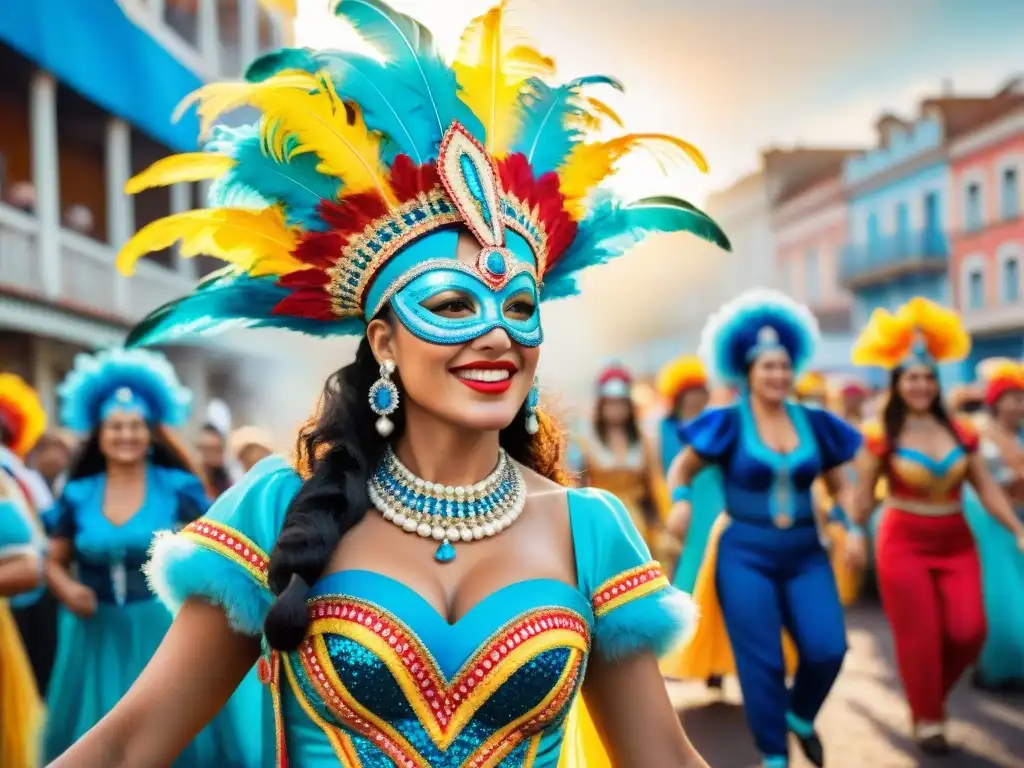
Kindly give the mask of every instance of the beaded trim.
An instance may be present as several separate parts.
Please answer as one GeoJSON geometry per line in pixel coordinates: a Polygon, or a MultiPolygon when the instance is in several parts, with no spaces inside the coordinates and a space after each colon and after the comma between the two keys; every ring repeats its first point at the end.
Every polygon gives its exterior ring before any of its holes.
{"type": "Polygon", "coordinates": [[[526,489],[521,473],[504,450],[500,451],[496,468],[488,477],[472,486],[442,486],[418,477],[402,464],[391,448],[367,484],[368,496],[374,507],[381,511],[385,519],[409,533],[415,533],[424,538],[431,537],[441,543],[441,549],[450,550],[450,559],[455,555],[449,544],[456,542],[467,542],[493,536],[508,528],[520,515],[525,505],[526,489]]]}
{"type": "Polygon", "coordinates": [[[562,608],[534,609],[498,629],[450,681],[446,680],[434,658],[407,626],[391,613],[367,602],[347,597],[317,598],[308,605],[311,617],[310,635],[300,648],[303,661],[311,678],[328,686],[322,693],[327,705],[339,708],[338,719],[348,722],[353,712],[383,729],[389,727],[353,702],[347,702],[348,710],[341,710],[339,703],[346,703],[346,693],[330,662],[322,634],[334,634],[349,637],[375,653],[388,667],[426,731],[439,749],[447,749],[470,721],[481,705],[520,668],[541,652],[556,647],[568,647],[576,651],[569,659],[578,661],[589,650],[590,636],[587,622],[573,611],[562,608]]]}
{"type": "Polygon", "coordinates": [[[669,586],[669,582],[658,562],[652,561],[644,565],[625,571],[602,584],[593,594],[592,601],[595,617],[599,617],[623,605],[669,586]]]}
{"type": "MultiPolygon", "coordinates": [[[[297,679],[288,654],[284,654],[282,658],[287,678],[292,691],[306,715],[318,726],[325,735],[331,745],[340,764],[344,768],[362,768],[362,763],[349,735],[343,729],[324,720],[311,703],[307,700],[297,679]]],[[[276,705],[280,707],[280,689],[274,692],[276,705]]],[[[279,760],[277,768],[287,768],[287,757],[283,762],[279,760]]],[[[416,768],[414,763],[412,768],[416,768]]]]}
{"type": "Polygon", "coordinates": [[[214,522],[206,518],[201,518],[185,526],[179,534],[188,538],[244,567],[264,588],[268,586],[267,578],[269,559],[264,551],[249,538],[229,526],[214,522]]]}

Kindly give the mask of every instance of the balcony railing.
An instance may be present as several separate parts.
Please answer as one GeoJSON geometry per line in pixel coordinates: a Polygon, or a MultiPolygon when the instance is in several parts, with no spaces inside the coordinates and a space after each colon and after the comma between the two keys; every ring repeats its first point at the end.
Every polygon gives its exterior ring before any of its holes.
{"type": "Polygon", "coordinates": [[[55,286],[47,286],[39,243],[39,224],[34,216],[0,203],[0,287],[23,297],[61,306],[68,310],[120,325],[132,324],[157,307],[188,292],[192,284],[190,278],[150,262],[141,262],[133,278],[123,278],[114,266],[115,253],[111,247],[69,230],[61,230],[59,237],[59,279],[55,286]]]}
{"type": "Polygon", "coordinates": [[[949,249],[945,234],[935,229],[897,234],[868,244],[848,244],[843,250],[840,274],[842,283],[848,290],[883,282],[905,275],[917,273],[941,273],[947,268],[949,249]]]}

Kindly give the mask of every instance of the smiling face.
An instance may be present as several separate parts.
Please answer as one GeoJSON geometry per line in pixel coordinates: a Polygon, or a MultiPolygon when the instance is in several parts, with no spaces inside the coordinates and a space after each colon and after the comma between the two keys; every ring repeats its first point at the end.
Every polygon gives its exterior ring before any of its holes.
{"type": "Polygon", "coordinates": [[[916,364],[905,367],[899,374],[896,386],[897,393],[904,402],[911,413],[922,414],[929,412],[939,395],[939,383],[934,369],[929,366],[916,364]]]}
{"type": "Polygon", "coordinates": [[[128,465],[135,464],[144,460],[150,446],[151,434],[148,426],[139,412],[115,410],[109,414],[100,427],[99,440],[99,448],[108,462],[116,464],[128,465]]]}
{"type": "MultiPolygon", "coordinates": [[[[394,360],[404,394],[407,417],[418,409],[449,423],[476,430],[501,430],[510,424],[525,401],[533,381],[539,357],[539,310],[536,284],[531,275],[521,272],[500,289],[492,290],[479,279],[461,270],[440,268],[416,278],[396,294],[391,303],[399,322],[371,321],[366,331],[377,360],[394,360]],[[453,343],[439,343],[442,338],[459,339],[453,343]]],[[[471,269],[477,264],[481,247],[471,235],[461,233],[458,239],[457,262],[471,269]]]]}
{"type": "Polygon", "coordinates": [[[748,373],[748,382],[751,396],[770,404],[777,404],[782,402],[790,395],[793,385],[793,369],[788,355],[782,348],[764,352],[757,357],[752,364],[748,373]]]}

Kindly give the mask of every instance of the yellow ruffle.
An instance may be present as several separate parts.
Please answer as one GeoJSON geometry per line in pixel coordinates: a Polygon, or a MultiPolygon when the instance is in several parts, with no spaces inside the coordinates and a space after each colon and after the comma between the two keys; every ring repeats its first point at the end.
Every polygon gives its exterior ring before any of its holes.
{"type": "Polygon", "coordinates": [[[558,768],[612,768],[612,764],[584,701],[581,696],[576,699],[568,717],[558,768]]]}
{"type": "MultiPolygon", "coordinates": [[[[693,595],[700,617],[695,633],[690,642],[677,654],[662,661],[661,668],[664,675],[685,679],[705,680],[714,675],[735,675],[735,662],[718,596],[715,578],[719,540],[730,520],[724,514],[719,517],[711,531],[704,560],[698,573],[693,595]]],[[[787,634],[783,632],[783,650],[788,675],[794,674],[797,664],[797,655],[795,646],[787,634]]]]}
{"type": "Polygon", "coordinates": [[[863,570],[852,569],[847,565],[845,557],[845,547],[847,532],[843,523],[833,522],[827,525],[824,530],[830,544],[830,559],[836,582],[841,604],[845,607],[852,605],[859,597],[863,584],[863,570]]]}
{"type": "Polygon", "coordinates": [[[43,706],[38,693],[30,664],[15,622],[6,601],[0,601],[0,766],[15,768],[29,768],[39,765],[39,740],[43,718],[43,706]]]}

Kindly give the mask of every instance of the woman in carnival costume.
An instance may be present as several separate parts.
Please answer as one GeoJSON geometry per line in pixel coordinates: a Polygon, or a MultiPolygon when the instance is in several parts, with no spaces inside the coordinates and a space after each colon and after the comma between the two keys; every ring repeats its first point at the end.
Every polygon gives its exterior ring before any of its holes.
{"type": "Polygon", "coordinates": [[[747,717],[766,768],[789,766],[787,732],[792,731],[813,764],[823,766],[823,749],[813,722],[838,673],[846,650],[844,619],[828,559],[819,540],[810,488],[816,478],[823,475],[832,494],[845,501],[850,491],[842,465],[852,458],[861,442],[857,431],[827,411],[789,401],[794,375],[799,375],[813,359],[818,336],[817,323],[807,309],[777,291],[760,289],[743,294],[710,316],[702,334],[701,353],[713,378],[743,389],[738,404],[708,411],[682,428],[687,447],[674,463],[669,477],[674,505],[670,527],[690,514],[693,479],[706,464],[722,468],[727,516],[715,527],[694,593],[703,618],[694,639],[684,652],[694,666],[710,662],[709,647],[720,649],[723,618],[742,691],[747,717]],[[786,687],[787,667],[793,667],[792,650],[784,654],[782,633],[785,628],[800,655],[791,691],[786,687]]]}
{"type": "Polygon", "coordinates": [[[982,506],[1015,535],[1019,549],[1024,547],[1024,526],[978,452],[979,435],[968,422],[952,420],[943,404],[936,365],[965,357],[971,342],[956,313],[917,296],[894,313],[876,309],[852,349],[853,363],[890,369],[890,393],[880,420],[864,426],[865,446],[857,459],[857,505],[850,510],[852,525],[846,546],[851,565],[863,564],[867,556],[862,525],[874,507],[876,482],[881,475],[887,477],[888,494],[878,528],[875,552],[877,576],[884,609],[892,627],[899,670],[913,719],[915,736],[924,752],[944,755],[950,750],[945,731],[946,697],[967,668],[976,660],[985,636],[980,569],[975,543],[963,513],[962,495],[965,481],[974,485],[982,506]]]}
{"type": "MultiPolygon", "coordinates": [[[[585,78],[554,88],[541,79],[553,66],[508,26],[503,4],[470,23],[454,67],[442,61],[426,28],[374,0],[344,0],[336,10],[381,51],[387,63],[346,52],[281,51],[250,67],[248,83],[207,86],[197,95],[204,118],[228,101],[252,103],[263,112],[260,125],[219,133],[205,153],[164,161],[135,181],[135,187],[217,174],[215,203],[246,198],[251,208],[220,207],[150,224],[121,253],[122,266],[180,236],[187,252],[209,245],[234,265],[144,321],[130,339],[150,344],[184,333],[239,325],[281,327],[323,336],[361,335],[355,360],[329,377],[317,412],[300,435],[296,465],[271,456],[219,499],[203,519],[157,544],[148,570],[153,586],[180,612],[159,654],[121,705],[55,767],[160,764],[177,752],[225,701],[256,657],[275,702],[278,765],[518,766],[607,765],[576,742],[577,725],[600,729],[615,766],[704,766],[677,723],[655,657],[685,635],[692,607],[655,564],[621,501],[600,489],[564,489],[557,429],[539,407],[534,377],[542,337],[539,300],[574,294],[581,269],[610,259],[651,231],[692,231],[727,245],[715,223],[688,204],[663,197],[625,204],[594,188],[641,135],[595,142],[587,135],[608,113],[588,92],[609,78],[585,78]],[[200,677],[179,674],[198,651],[213,669],[200,677]],[[593,722],[571,709],[582,684],[593,722]]],[[[663,136],[651,140],[701,157],[688,145],[663,136]]]]}
{"type": "MultiPolygon", "coordinates": [[[[63,606],[60,618],[57,655],[48,696],[45,758],[56,758],[103,717],[123,697],[156,652],[171,623],[171,614],[150,592],[142,569],[156,532],[183,526],[204,514],[210,502],[196,471],[169,429],[186,423],[193,396],[180,384],[170,362],[160,354],[144,350],[111,349],[92,356],[78,355],[72,371],[58,389],[62,420],[66,427],[87,436],[72,466],[60,499],[43,515],[51,541],[47,570],[48,584],[63,606]]],[[[211,730],[195,742],[182,759],[182,765],[206,764],[217,759],[215,735],[211,730]]]]}
{"type": "MultiPolygon", "coordinates": [[[[1024,684],[1024,561],[1012,536],[990,515],[985,512],[977,496],[968,489],[964,497],[964,512],[977,544],[981,564],[987,628],[987,636],[975,672],[975,682],[980,687],[992,689],[1019,688],[1024,684]]],[[[1012,502],[1018,518],[1024,519],[1024,449],[1021,430],[1024,423],[1024,369],[1019,362],[1007,359],[985,360],[979,367],[979,378],[984,384],[984,400],[989,417],[981,431],[980,451],[991,473],[1012,502]]]]}
{"type": "MultiPolygon", "coordinates": [[[[0,373],[0,441],[3,453],[0,457],[0,765],[29,768],[38,764],[38,738],[42,724],[43,708],[31,660],[8,601],[28,598],[33,602],[41,592],[45,540],[34,504],[46,502],[45,488],[22,462],[45,429],[46,417],[36,392],[17,375],[0,373]]],[[[53,637],[28,637],[28,641],[53,642],[53,637]]]]}
{"type": "Polygon", "coordinates": [[[624,504],[634,524],[649,547],[656,550],[662,528],[663,515],[668,509],[668,497],[655,456],[641,431],[632,394],[633,379],[628,370],[616,363],[607,367],[598,378],[594,416],[588,431],[576,441],[580,452],[580,465],[585,485],[610,492],[624,504]]]}

